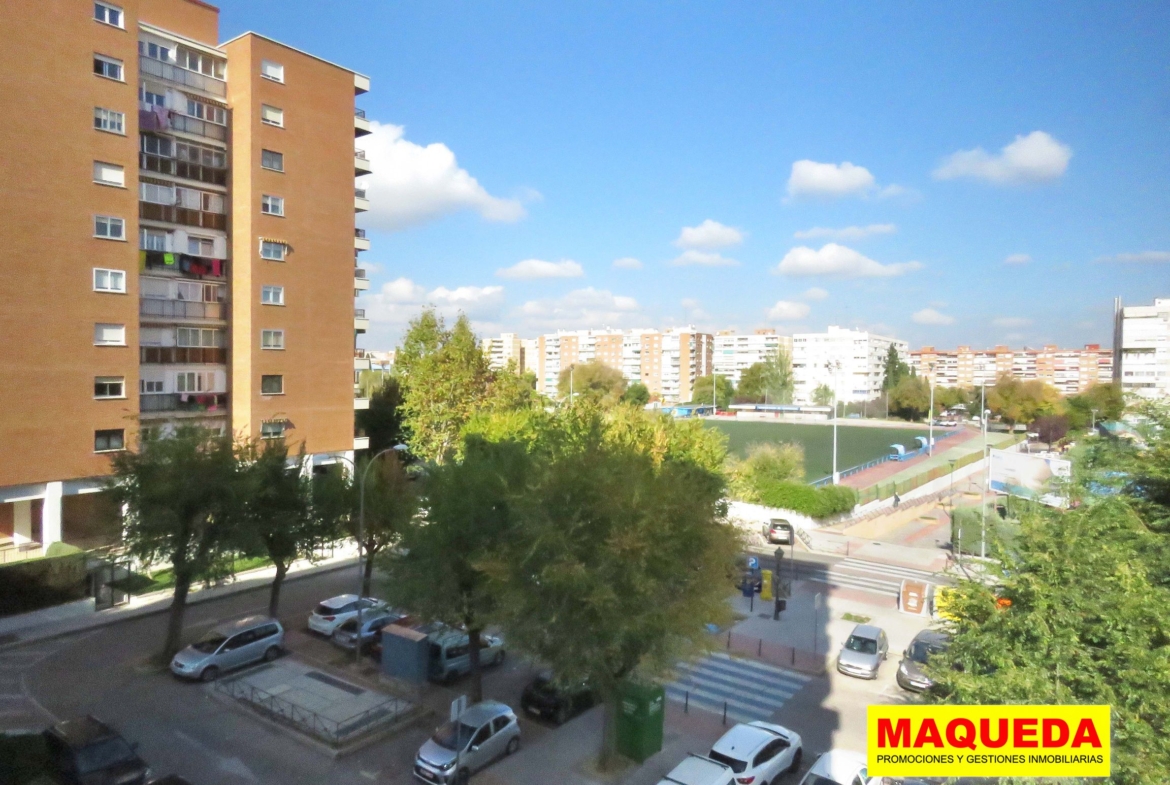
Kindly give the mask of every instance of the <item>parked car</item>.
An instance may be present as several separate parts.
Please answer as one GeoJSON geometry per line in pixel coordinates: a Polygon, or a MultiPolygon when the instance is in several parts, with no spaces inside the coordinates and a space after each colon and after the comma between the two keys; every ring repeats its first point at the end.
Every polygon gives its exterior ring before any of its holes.
{"type": "Polygon", "coordinates": [[[566,685],[557,683],[551,671],[544,671],[536,676],[524,689],[520,701],[521,709],[531,714],[543,717],[560,725],[596,704],[594,691],[585,683],[566,685]]]}
{"type": "Polygon", "coordinates": [[[657,785],[730,785],[735,782],[735,775],[730,766],[703,756],[691,753],[661,780],[657,785]]]}
{"type": "Polygon", "coordinates": [[[800,785],[880,785],[882,778],[869,778],[867,771],[867,761],[865,755],[856,752],[841,750],[832,750],[820,756],[800,782],[800,785]]]}
{"type": "Polygon", "coordinates": [[[178,775],[174,774],[151,780],[145,785],[193,785],[190,781],[178,775]]]}
{"type": "Polygon", "coordinates": [[[418,751],[413,770],[416,779],[430,783],[467,783],[471,773],[485,767],[498,758],[516,752],[520,745],[520,730],[516,716],[507,705],[494,701],[485,701],[468,707],[459,717],[440,726],[418,751]]]}
{"type": "Polygon", "coordinates": [[[896,674],[897,683],[904,689],[919,692],[929,689],[934,682],[925,674],[923,667],[933,655],[945,651],[950,642],[949,636],[940,631],[927,629],[919,632],[911,642],[904,653],[896,674]]]}
{"type": "Polygon", "coordinates": [[[887,635],[881,628],[866,624],[858,624],[844,645],[837,659],[837,671],[843,674],[867,679],[876,679],[880,665],[887,658],[889,645],[887,635]]]}
{"type": "MultiPolygon", "coordinates": [[[[429,645],[430,652],[428,670],[429,679],[440,682],[449,682],[471,671],[470,653],[470,641],[467,633],[447,627],[431,635],[429,645]]],[[[480,664],[487,666],[502,665],[506,655],[503,638],[495,635],[481,634],[480,664]]]]}
{"type": "Polygon", "coordinates": [[[365,611],[372,609],[381,609],[387,607],[383,601],[368,597],[359,599],[357,595],[351,594],[344,594],[322,601],[308,617],[308,626],[310,630],[326,636],[331,636],[334,631],[346,621],[357,616],[359,606],[365,616],[365,611]]]}
{"type": "MultiPolygon", "coordinates": [[[[375,641],[379,639],[383,627],[392,624],[400,624],[409,619],[408,612],[391,609],[380,609],[363,612],[362,623],[361,644],[364,649],[369,649],[375,641]]],[[[357,639],[358,621],[356,615],[352,618],[348,619],[336,628],[331,636],[331,641],[337,646],[352,651],[355,647],[357,639]]]]}
{"type": "Polygon", "coordinates": [[[60,782],[70,785],[141,785],[152,775],[149,767],[137,754],[135,745],[128,742],[111,727],[91,716],[57,722],[42,733],[50,765],[60,782]]]}
{"type": "Polygon", "coordinates": [[[769,543],[792,545],[794,536],[793,526],[788,520],[782,519],[772,519],[764,527],[764,535],[769,543]]]}
{"type": "Polygon", "coordinates": [[[782,726],[760,721],[738,724],[722,736],[713,746],[708,755],[709,759],[729,765],[736,776],[737,782],[754,783],[772,783],[784,773],[796,771],[800,765],[803,753],[801,737],[796,733],[782,726]]]}
{"type": "Polygon", "coordinates": [[[214,680],[223,672],[262,660],[271,661],[279,656],[283,647],[284,629],[276,619],[257,615],[217,626],[198,641],[178,652],[170,663],[170,671],[178,677],[208,681],[214,680]]]}

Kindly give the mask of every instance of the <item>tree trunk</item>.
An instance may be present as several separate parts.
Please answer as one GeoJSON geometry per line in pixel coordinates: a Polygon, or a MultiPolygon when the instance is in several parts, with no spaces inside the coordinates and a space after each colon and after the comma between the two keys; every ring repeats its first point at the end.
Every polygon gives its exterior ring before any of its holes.
{"type": "Polygon", "coordinates": [[[374,559],[376,552],[368,548],[364,550],[365,558],[363,565],[362,586],[362,596],[366,597],[371,596],[371,591],[372,575],[374,567],[374,559]]]}
{"type": "Polygon", "coordinates": [[[179,651],[183,626],[186,602],[191,582],[191,575],[185,571],[175,571],[175,585],[163,653],[164,657],[168,662],[179,651]]]}
{"type": "Polygon", "coordinates": [[[616,689],[606,689],[601,697],[604,707],[602,736],[598,762],[598,767],[603,772],[615,767],[619,758],[617,750],[617,717],[619,698],[616,689]]]}
{"type": "Polygon", "coordinates": [[[288,565],[282,560],[274,559],[276,571],[271,587],[268,614],[271,618],[276,618],[278,614],[280,595],[283,582],[288,570],[288,565]]]}
{"type": "Polygon", "coordinates": [[[471,687],[470,703],[474,704],[483,701],[482,678],[482,668],[480,655],[481,643],[481,630],[477,627],[468,626],[471,687]]]}

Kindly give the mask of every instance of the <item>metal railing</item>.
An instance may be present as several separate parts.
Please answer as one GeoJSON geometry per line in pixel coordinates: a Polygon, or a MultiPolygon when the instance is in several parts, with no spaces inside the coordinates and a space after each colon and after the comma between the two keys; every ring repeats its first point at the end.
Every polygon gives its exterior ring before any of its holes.
{"type": "Polygon", "coordinates": [[[366,118],[366,113],[364,109],[359,108],[355,108],[355,116],[359,118],[366,118]]]}
{"type": "Polygon", "coordinates": [[[227,168],[219,168],[186,161],[182,161],[175,158],[142,152],[140,156],[140,170],[172,175],[217,185],[226,186],[227,180],[227,168]]]}
{"type": "Polygon", "coordinates": [[[195,88],[216,96],[222,97],[226,96],[226,82],[147,57],[140,55],[139,60],[140,72],[154,76],[182,85],[195,88]]]}
{"type": "Polygon", "coordinates": [[[355,149],[355,158],[363,160],[368,160],[365,151],[361,149],[355,149]]]}
{"type": "Polygon", "coordinates": [[[227,349],[219,347],[163,347],[141,346],[140,351],[140,364],[212,364],[227,365],[227,349]]]}
{"type": "Polygon", "coordinates": [[[226,393],[158,393],[140,395],[140,413],[165,412],[198,412],[217,411],[226,409],[228,398],[226,393]]]}
{"type": "Polygon", "coordinates": [[[226,127],[197,118],[179,114],[172,114],[170,120],[171,129],[178,131],[193,134],[220,141],[226,141],[227,131],[226,127]]]}
{"type": "Polygon", "coordinates": [[[140,219],[160,221],[216,230],[226,231],[226,214],[209,212],[174,206],[140,201],[140,219]]]}
{"type": "Polygon", "coordinates": [[[366,319],[366,314],[365,309],[355,309],[355,318],[362,319],[366,319]]]}
{"type": "Polygon", "coordinates": [[[359,228],[355,228],[355,238],[361,238],[363,239],[367,237],[367,233],[365,229],[359,228]]]}
{"type": "Polygon", "coordinates": [[[172,318],[211,319],[221,320],[225,318],[225,304],[190,301],[146,298],[140,298],[140,316],[172,318]]]}
{"type": "Polygon", "coordinates": [[[367,271],[362,268],[355,268],[354,273],[355,278],[362,279],[367,279],[367,271]]]}

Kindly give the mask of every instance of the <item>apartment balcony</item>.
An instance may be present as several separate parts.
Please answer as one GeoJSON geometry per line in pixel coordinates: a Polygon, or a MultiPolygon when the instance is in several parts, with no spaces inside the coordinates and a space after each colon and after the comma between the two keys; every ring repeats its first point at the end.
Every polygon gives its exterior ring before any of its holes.
{"type": "Polygon", "coordinates": [[[368,92],[370,88],[370,80],[368,76],[355,73],[354,76],[355,96],[368,92]]]}
{"type": "Polygon", "coordinates": [[[371,123],[366,117],[365,111],[359,108],[355,108],[355,115],[354,119],[355,127],[355,138],[370,134],[372,131],[371,123]]]}
{"type": "Polygon", "coordinates": [[[139,219],[164,222],[220,231],[226,231],[227,225],[227,218],[226,214],[215,213],[168,205],[139,201],[139,219]]]}
{"type": "Polygon", "coordinates": [[[226,82],[167,63],[140,55],[139,60],[140,74],[149,75],[186,87],[192,88],[222,99],[226,96],[226,82]]]}
{"type": "Polygon", "coordinates": [[[372,173],[372,168],[367,158],[364,150],[355,149],[355,177],[372,173]]]}
{"type": "Polygon", "coordinates": [[[355,350],[354,361],[354,370],[356,371],[371,370],[371,359],[366,355],[364,350],[355,350]]]}
{"type": "Polygon", "coordinates": [[[365,230],[363,229],[355,229],[355,251],[364,251],[369,250],[371,246],[365,230]]]}
{"type": "Polygon", "coordinates": [[[223,322],[226,318],[228,304],[216,302],[204,302],[150,298],[140,298],[140,316],[146,321],[152,320],[173,321],[186,320],[223,322]]]}
{"type": "Polygon", "coordinates": [[[227,415],[228,393],[163,393],[159,394],[140,394],[140,415],[156,415],[167,417],[177,415],[227,415]]]}
{"type": "Polygon", "coordinates": [[[356,332],[361,333],[365,333],[369,327],[369,320],[366,318],[365,309],[355,309],[354,327],[356,332]]]}
{"type": "Polygon", "coordinates": [[[355,290],[368,290],[370,287],[370,283],[367,277],[367,270],[360,268],[355,268],[354,273],[354,286],[355,290]]]}
{"type": "Polygon", "coordinates": [[[196,135],[225,143],[227,139],[227,127],[196,118],[175,113],[170,116],[170,130],[196,135]]]}
{"type": "Polygon", "coordinates": [[[180,347],[140,346],[140,364],[156,364],[179,365],[206,364],[226,365],[228,361],[228,349],[220,347],[180,347]]]}
{"type": "Polygon", "coordinates": [[[367,410],[370,406],[370,402],[369,398],[363,397],[354,397],[354,410],[367,410]]]}
{"type": "Polygon", "coordinates": [[[227,181],[227,168],[214,167],[186,161],[182,161],[169,157],[140,152],[140,170],[148,172],[153,172],[226,187],[227,181]]]}
{"type": "Polygon", "coordinates": [[[370,203],[367,197],[367,193],[365,189],[355,188],[355,199],[354,204],[356,213],[368,211],[370,207],[370,203]]]}

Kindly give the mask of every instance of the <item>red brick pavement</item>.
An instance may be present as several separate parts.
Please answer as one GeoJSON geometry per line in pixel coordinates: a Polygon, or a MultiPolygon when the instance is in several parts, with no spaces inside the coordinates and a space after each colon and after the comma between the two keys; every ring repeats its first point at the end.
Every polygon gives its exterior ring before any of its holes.
{"type": "MultiPolygon", "coordinates": [[[[888,461],[842,479],[840,484],[857,489],[865,488],[881,482],[906,469],[928,461],[931,456],[924,454],[905,461],[888,461]]],[[[935,446],[935,451],[948,449],[980,436],[979,431],[972,429],[962,429],[955,435],[947,438],[938,440],[935,446]]]]}

